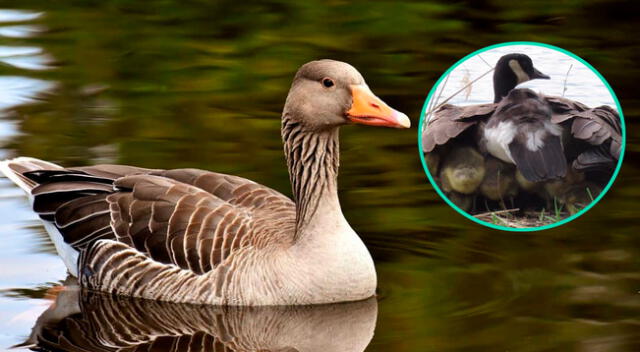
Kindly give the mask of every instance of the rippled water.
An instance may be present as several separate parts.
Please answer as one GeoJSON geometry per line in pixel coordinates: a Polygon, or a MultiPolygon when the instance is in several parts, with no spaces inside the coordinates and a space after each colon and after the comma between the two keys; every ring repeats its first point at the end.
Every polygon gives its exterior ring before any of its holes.
{"type": "MultiPolygon", "coordinates": [[[[341,200],[346,217],[372,251],[379,275],[378,304],[339,306],[340,315],[330,308],[239,312],[123,300],[64,291],[55,307],[68,307],[73,314],[60,323],[48,309],[67,274],[23,194],[5,178],[0,183],[0,349],[25,341],[32,330],[86,337],[85,342],[125,346],[158,335],[157,350],[185,341],[242,343],[256,331],[262,331],[261,344],[251,346],[275,350],[355,350],[384,351],[633,351],[639,348],[640,276],[637,201],[639,180],[637,119],[640,107],[636,89],[639,70],[634,62],[640,43],[632,34],[639,11],[611,11],[599,2],[546,3],[533,2],[517,9],[502,1],[469,4],[394,2],[219,2],[215,3],[163,1],[150,8],[145,2],[110,1],[92,2],[50,2],[23,0],[13,10],[0,10],[0,157],[29,155],[71,166],[110,161],[152,167],[199,167],[243,176],[290,194],[279,134],[279,114],[294,71],[303,61],[326,57],[349,61],[362,72],[373,91],[394,107],[410,115],[415,126],[426,93],[445,69],[470,52],[499,41],[536,40],[562,46],[585,58],[603,73],[620,97],[629,130],[629,146],[625,165],[611,192],[589,214],[559,229],[529,234],[496,232],[468,222],[442,202],[427,182],[417,156],[416,129],[405,131],[351,127],[342,129],[341,200]],[[138,328],[137,340],[130,337],[134,316],[153,332],[138,328]],[[203,325],[179,318],[185,315],[205,320],[203,325]],[[170,318],[173,331],[159,327],[170,318]],[[276,326],[296,326],[301,329],[271,329],[276,326]]],[[[554,69],[541,62],[540,70],[551,75],[554,69]]]]}

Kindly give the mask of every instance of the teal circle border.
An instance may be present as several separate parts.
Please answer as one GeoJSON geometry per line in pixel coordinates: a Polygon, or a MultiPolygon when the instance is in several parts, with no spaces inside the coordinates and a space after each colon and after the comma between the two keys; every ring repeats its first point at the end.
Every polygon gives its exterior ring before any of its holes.
{"type": "Polygon", "coordinates": [[[620,171],[622,165],[626,147],[626,129],[624,117],[620,103],[615,93],[605,78],[591,65],[583,59],[569,51],[549,44],[537,42],[525,41],[515,41],[496,44],[479,49],[467,55],[458,61],[442,74],[430,91],[422,108],[418,128],[418,146],[419,154],[422,166],[431,184],[441,198],[451,207],[468,219],[481,225],[494,229],[515,232],[527,232],[540,231],[554,228],[565,224],[581,216],[587,212],[600,201],[612,186],[620,171]],[[611,178],[598,197],[587,206],[577,213],[552,224],[537,227],[521,228],[515,228],[493,224],[479,219],[469,214],[454,204],[440,189],[428,169],[424,156],[422,141],[422,133],[426,110],[428,108],[428,104],[443,80],[457,67],[471,58],[486,51],[500,47],[512,46],[515,45],[527,45],[543,47],[563,53],[575,59],[590,69],[604,84],[615,101],[616,105],[621,121],[622,138],[620,156],[617,166],[611,178]]]}

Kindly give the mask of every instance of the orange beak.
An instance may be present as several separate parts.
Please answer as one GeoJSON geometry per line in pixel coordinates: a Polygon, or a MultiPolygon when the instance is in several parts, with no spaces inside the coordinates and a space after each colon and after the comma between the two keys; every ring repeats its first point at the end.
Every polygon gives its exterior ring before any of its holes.
{"type": "Polygon", "coordinates": [[[355,123],[376,126],[399,128],[409,128],[411,124],[409,119],[405,114],[391,108],[379,98],[374,95],[366,85],[351,85],[352,97],[353,102],[351,107],[346,113],[349,120],[355,123]]]}

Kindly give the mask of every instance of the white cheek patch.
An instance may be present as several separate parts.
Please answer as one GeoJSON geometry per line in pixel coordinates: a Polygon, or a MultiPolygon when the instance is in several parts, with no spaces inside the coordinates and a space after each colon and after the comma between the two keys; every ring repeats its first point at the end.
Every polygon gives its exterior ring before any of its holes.
{"type": "Polygon", "coordinates": [[[515,163],[512,157],[509,149],[509,145],[513,140],[517,132],[516,126],[510,121],[498,123],[494,128],[484,128],[484,138],[487,143],[486,147],[490,154],[506,162],[515,163]]]}
{"type": "Polygon", "coordinates": [[[513,59],[509,61],[509,65],[512,70],[517,77],[517,84],[519,84],[530,80],[530,78],[528,74],[523,70],[520,64],[517,60],[513,59]]]}

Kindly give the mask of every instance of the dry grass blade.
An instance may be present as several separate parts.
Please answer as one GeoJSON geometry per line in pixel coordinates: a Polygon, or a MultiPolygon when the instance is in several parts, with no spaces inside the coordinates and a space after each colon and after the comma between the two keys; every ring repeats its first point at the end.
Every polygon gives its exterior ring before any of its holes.
{"type": "Polygon", "coordinates": [[[563,87],[562,97],[564,97],[565,94],[567,89],[567,82],[569,74],[573,66],[573,64],[571,64],[566,74],[563,87]]]}
{"type": "Polygon", "coordinates": [[[432,113],[432,112],[437,110],[449,101],[460,93],[466,90],[468,86],[473,84],[482,78],[490,73],[495,69],[493,68],[492,68],[486,72],[475,79],[454,93],[442,102],[443,103],[438,104],[427,112],[425,116],[429,117],[432,113]]]}
{"type": "Polygon", "coordinates": [[[472,85],[468,84],[470,83],[470,74],[469,70],[465,68],[465,73],[461,81],[462,86],[464,86],[466,87],[465,92],[465,101],[467,101],[472,91],[472,85]]]}
{"type": "MultiPolygon", "coordinates": [[[[427,123],[431,114],[435,109],[434,106],[437,106],[438,102],[440,99],[448,82],[450,75],[449,76],[448,74],[443,83],[440,87],[439,92],[436,97],[431,99],[429,103],[428,111],[425,115],[425,119],[427,123]]],[[[426,128],[426,123],[425,126],[426,128]]]]}
{"type": "Polygon", "coordinates": [[[515,215],[521,209],[515,208],[509,209],[487,212],[475,215],[473,216],[482,221],[506,227],[517,228],[527,228],[538,227],[552,224],[564,218],[570,214],[566,213],[562,213],[557,217],[546,215],[541,216],[538,214],[529,212],[522,215],[515,215]]]}

